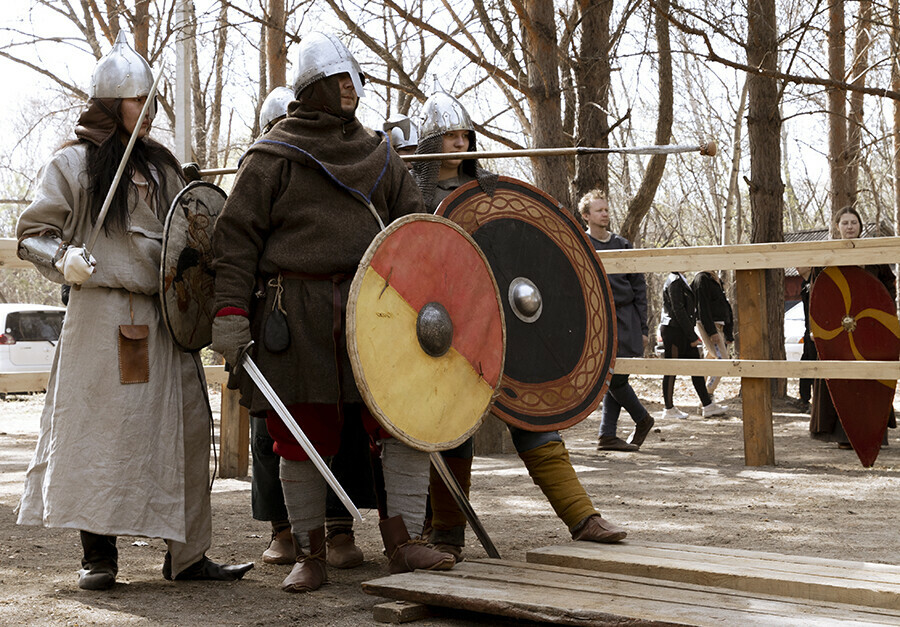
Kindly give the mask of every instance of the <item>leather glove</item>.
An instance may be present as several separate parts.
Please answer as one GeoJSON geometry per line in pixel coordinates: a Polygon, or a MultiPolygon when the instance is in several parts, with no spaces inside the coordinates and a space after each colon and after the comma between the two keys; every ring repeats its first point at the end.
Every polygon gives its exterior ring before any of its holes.
{"type": "Polygon", "coordinates": [[[68,247],[62,257],[54,265],[63,275],[68,284],[75,285],[79,285],[88,280],[92,274],[96,265],[96,261],[91,254],[90,256],[83,247],[68,247]]]}
{"type": "Polygon", "coordinates": [[[188,183],[202,180],[199,163],[194,162],[181,164],[182,172],[185,179],[188,183]]]}
{"type": "Polygon", "coordinates": [[[214,318],[212,326],[212,340],[210,348],[223,355],[227,363],[235,366],[241,351],[246,345],[252,341],[249,319],[242,315],[234,314],[221,316],[214,318]]]}

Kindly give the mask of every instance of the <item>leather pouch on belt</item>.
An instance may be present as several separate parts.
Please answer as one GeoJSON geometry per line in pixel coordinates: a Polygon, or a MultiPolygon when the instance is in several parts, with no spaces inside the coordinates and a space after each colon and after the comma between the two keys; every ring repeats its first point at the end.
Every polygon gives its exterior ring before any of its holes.
{"type": "Polygon", "coordinates": [[[120,382],[124,384],[145,383],[149,381],[149,350],[148,343],[149,329],[148,325],[119,325],[118,344],[118,352],[120,376],[120,382]]]}

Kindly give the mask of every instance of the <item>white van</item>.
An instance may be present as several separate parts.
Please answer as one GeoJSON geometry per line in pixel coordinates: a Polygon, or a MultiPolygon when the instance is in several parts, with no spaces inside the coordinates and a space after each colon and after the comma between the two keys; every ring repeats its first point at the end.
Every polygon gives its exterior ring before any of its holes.
{"type": "Polygon", "coordinates": [[[49,372],[61,331],[66,308],[45,305],[13,303],[0,305],[0,368],[0,373],[31,371],[44,371],[49,372]]]}

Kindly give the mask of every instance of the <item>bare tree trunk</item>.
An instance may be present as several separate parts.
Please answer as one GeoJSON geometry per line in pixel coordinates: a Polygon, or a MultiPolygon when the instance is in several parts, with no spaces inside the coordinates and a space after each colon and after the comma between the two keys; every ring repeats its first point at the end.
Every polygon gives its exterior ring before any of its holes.
{"type": "Polygon", "coordinates": [[[268,91],[278,86],[286,85],[286,72],[287,50],[285,35],[286,16],[285,11],[285,0],[268,0],[268,21],[266,31],[266,51],[268,71],[268,91]]]}
{"type": "Polygon", "coordinates": [[[215,57],[214,58],[214,83],[212,103],[210,109],[211,121],[209,139],[208,166],[212,168],[218,167],[219,161],[219,139],[222,105],[224,62],[226,50],[228,27],[228,2],[222,2],[217,20],[215,57]]]}
{"type": "MultiPolygon", "coordinates": [[[[658,71],[659,93],[658,118],[656,132],[656,141],[658,145],[667,144],[670,140],[673,122],[673,83],[672,60],[669,36],[669,23],[666,17],[669,9],[669,0],[660,0],[656,3],[655,16],[655,26],[659,57],[659,67],[658,71]]],[[[649,211],[665,167],[666,154],[653,154],[650,159],[637,193],[629,204],[627,214],[621,229],[622,236],[632,241],[638,248],[641,223],[649,211]]]]}
{"type": "MultiPolygon", "coordinates": [[[[841,208],[850,204],[852,200],[852,195],[848,184],[847,151],[846,95],[844,91],[836,88],[827,88],[828,100],[829,142],[829,156],[831,168],[831,194],[832,202],[831,211],[832,215],[841,208]]],[[[829,75],[832,80],[843,81],[845,72],[845,49],[844,0],[831,0],[829,11],[828,54],[829,75]]]]}
{"type": "Polygon", "coordinates": [[[149,19],[149,0],[136,0],[134,11],[134,32],[135,50],[142,56],[149,61],[148,49],[150,20],[149,19]]]}
{"type": "MultiPolygon", "coordinates": [[[[197,46],[191,46],[190,56],[191,68],[191,77],[193,132],[193,140],[194,154],[197,162],[202,169],[208,167],[207,134],[207,108],[204,93],[201,87],[201,75],[198,58],[197,46]]],[[[184,35],[192,41],[196,41],[196,18],[195,9],[192,2],[188,4],[189,18],[184,35]]]]}
{"type": "MultiPolygon", "coordinates": [[[[533,147],[563,146],[565,139],[562,132],[561,109],[561,93],[559,79],[558,51],[553,3],[545,0],[525,0],[524,5],[523,38],[528,80],[526,91],[532,115],[533,137],[533,147]]],[[[566,157],[532,159],[536,186],[557,199],[565,206],[570,207],[566,157]]]]}
{"type": "MultiPolygon", "coordinates": [[[[893,156],[892,160],[893,170],[893,191],[894,211],[895,233],[900,233],[900,101],[894,100],[893,105],[893,126],[892,130],[893,140],[893,156]]],[[[891,76],[892,88],[896,90],[900,89],[900,16],[898,16],[898,0],[891,0],[890,7],[891,31],[891,76]]]]}
{"type": "Polygon", "coordinates": [[[735,205],[740,203],[740,196],[738,186],[738,175],[740,170],[742,126],[748,91],[748,81],[745,80],[741,93],[741,97],[735,119],[732,148],[732,155],[728,191],[725,207],[721,243],[726,246],[740,240],[741,229],[740,224],[741,214],[737,210],[738,235],[737,240],[733,240],[731,222],[732,209],[735,205]]]}
{"type": "MultiPolygon", "coordinates": [[[[775,79],[752,74],[748,78],[748,94],[749,102],[748,121],[751,167],[750,194],[752,224],[751,243],[783,241],[783,199],[784,187],[781,176],[781,121],[779,109],[779,87],[775,79]]],[[[775,0],[750,0],[748,7],[747,63],[773,72],[777,67],[777,33],[775,0]]],[[[783,329],[784,271],[779,269],[766,271],[766,317],[768,329],[783,329]]],[[[783,333],[770,333],[768,352],[770,359],[784,359],[783,333]]],[[[775,385],[776,396],[786,395],[786,381],[780,378],[775,385]]]]}
{"type": "Polygon", "coordinates": [[[268,92],[267,75],[267,56],[266,52],[267,46],[267,27],[264,20],[260,27],[259,64],[259,69],[258,94],[252,130],[252,137],[258,137],[262,131],[259,125],[259,113],[262,105],[268,92]]]}
{"type": "MultiPolygon", "coordinates": [[[[579,55],[575,68],[576,86],[578,97],[577,125],[578,133],[576,142],[578,146],[609,147],[608,120],[610,81],[610,66],[609,62],[610,42],[609,23],[613,4],[612,0],[580,0],[582,18],[581,27],[582,32],[579,55]]],[[[607,153],[576,156],[576,173],[573,183],[575,200],[590,190],[596,187],[608,193],[609,179],[609,162],[607,153]]]]}
{"type": "MultiPolygon", "coordinates": [[[[847,185],[851,203],[856,203],[857,200],[861,153],[861,138],[864,125],[863,114],[864,94],[860,91],[855,91],[850,93],[849,104],[848,137],[847,156],[848,180],[847,185]]],[[[862,87],[866,84],[866,76],[870,43],[871,15],[871,0],[859,0],[859,8],[853,68],[853,86],[862,87]]]]}

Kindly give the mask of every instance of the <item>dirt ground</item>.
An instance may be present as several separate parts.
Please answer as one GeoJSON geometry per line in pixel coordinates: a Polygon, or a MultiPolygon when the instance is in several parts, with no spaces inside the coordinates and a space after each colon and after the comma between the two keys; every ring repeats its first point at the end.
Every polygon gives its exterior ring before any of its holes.
{"type": "MultiPolygon", "coordinates": [[[[659,377],[634,378],[636,389],[658,422],[639,453],[595,451],[599,415],[595,415],[563,433],[576,470],[598,509],[609,519],[629,529],[629,539],[746,549],[876,562],[900,563],[897,517],[900,494],[900,444],[891,430],[891,446],[882,451],[873,469],[862,469],[854,453],[807,437],[808,418],[789,403],[777,403],[774,423],[776,466],[754,468],[744,467],[738,382],[723,382],[716,399],[731,408],[725,418],[702,419],[696,407],[696,397],[686,377],[678,379],[676,403],[693,415],[683,421],[661,421],[659,377]]],[[[218,561],[256,561],[256,567],[240,583],[167,582],[159,575],[165,543],[155,539],[120,537],[120,582],[109,592],[86,592],[76,587],[81,548],[75,531],[16,526],[14,510],[21,494],[24,471],[34,449],[42,395],[0,401],[0,624],[59,625],[372,625],[372,607],[383,600],[362,593],[360,582],[386,575],[375,511],[363,511],[365,520],[356,533],[368,561],[356,570],[329,570],[330,582],[314,594],[288,595],[278,588],[289,567],[264,565],[259,558],[269,539],[268,525],[250,518],[250,478],[216,480],[212,499],[215,532],[209,556],[218,561]]],[[[475,458],[472,502],[503,558],[523,561],[527,549],[570,541],[568,533],[514,454],[475,458]]],[[[470,615],[442,616],[414,624],[435,625],[498,624],[498,620],[470,615]]],[[[466,555],[473,558],[486,556],[469,530],[466,555]]],[[[618,433],[626,437],[633,423],[623,414],[618,433]]],[[[788,389],[796,397],[796,381],[788,389]]]]}

